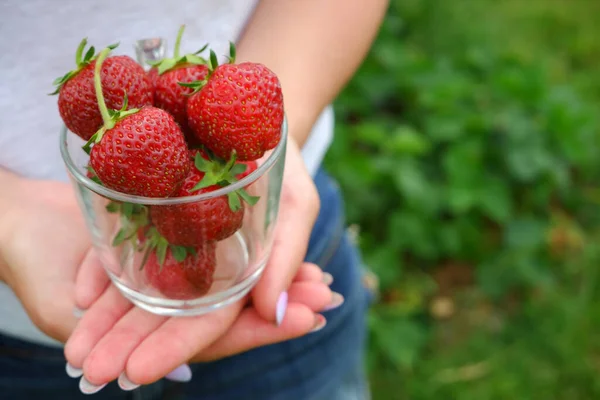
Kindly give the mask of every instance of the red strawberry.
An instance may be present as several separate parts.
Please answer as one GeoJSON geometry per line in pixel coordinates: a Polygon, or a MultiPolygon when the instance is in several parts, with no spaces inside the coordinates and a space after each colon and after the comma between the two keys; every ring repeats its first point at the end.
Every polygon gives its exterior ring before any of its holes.
{"type": "Polygon", "coordinates": [[[188,66],[181,66],[166,72],[158,77],[155,92],[155,105],[171,113],[181,128],[185,135],[188,142],[195,146],[199,146],[200,143],[188,126],[188,121],[186,107],[189,94],[192,94],[193,89],[179,85],[178,82],[183,82],[188,83],[197,80],[201,80],[205,78],[208,72],[208,68],[204,65],[190,65],[188,66]]]}
{"type": "MultiPolygon", "coordinates": [[[[198,139],[220,158],[228,160],[235,150],[239,161],[256,160],[278,144],[284,116],[282,91],[277,76],[262,64],[246,62],[239,64],[224,64],[211,71],[208,79],[202,88],[190,97],[187,104],[188,123],[198,139]]],[[[211,67],[216,65],[216,55],[211,51],[211,67]]],[[[235,56],[232,45],[231,63],[235,56]]],[[[198,83],[197,88],[203,84],[198,83]]]]}
{"type": "Polygon", "coordinates": [[[154,87],[155,85],[159,75],[158,74],[158,69],[154,67],[149,70],[148,70],[147,74],[151,81],[153,85],[154,87]]]}
{"type": "MultiPolygon", "coordinates": [[[[161,206],[151,206],[150,211],[150,217],[160,234],[166,238],[169,243],[182,246],[196,246],[204,242],[222,240],[232,235],[241,227],[245,210],[238,200],[238,207],[232,207],[228,196],[220,196],[199,202],[161,206]]],[[[217,185],[211,185],[197,190],[193,189],[205,178],[205,172],[201,171],[192,164],[189,174],[180,189],[172,197],[183,197],[212,191],[221,187],[217,185]]],[[[237,198],[237,194],[232,192],[231,196],[237,198]]]]}
{"type": "MultiPolygon", "coordinates": [[[[103,124],[102,116],[96,98],[94,84],[94,72],[96,60],[94,54],[94,47],[92,47],[82,56],[87,42],[85,38],[80,44],[76,56],[77,68],[58,79],[53,83],[58,87],[53,94],[59,94],[58,105],[60,115],[67,128],[87,141],[103,124]]],[[[124,103],[125,90],[127,95],[129,108],[137,108],[152,104],[152,87],[150,79],[146,74],[143,68],[128,56],[113,56],[106,59],[102,65],[101,76],[102,88],[107,108],[115,110],[121,109],[124,103]]],[[[110,46],[113,50],[116,45],[110,46]]]]}
{"type": "Polygon", "coordinates": [[[153,64],[155,73],[155,106],[163,109],[167,111],[172,115],[180,126],[187,139],[195,145],[199,145],[195,137],[188,128],[186,106],[189,95],[193,92],[193,89],[180,85],[179,83],[188,83],[205,79],[208,73],[208,68],[204,59],[197,55],[206,49],[206,45],[196,53],[180,56],[180,45],[185,25],[182,25],[179,29],[175,46],[173,58],[167,58],[153,64]]]}
{"type": "Polygon", "coordinates": [[[191,299],[199,297],[207,293],[213,282],[213,276],[216,266],[216,244],[208,243],[194,249],[196,254],[190,254],[183,248],[167,247],[163,263],[161,262],[158,251],[151,251],[146,262],[143,266],[148,283],[159,291],[165,296],[172,299],[191,299]],[[183,253],[177,256],[176,252],[183,253]]]}
{"type": "Polygon", "coordinates": [[[100,77],[100,69],[109,49],[107,48],[100,54],[95,74],[95,82],[98,103],[104,120],[104,125],[83,148],[87,151],[90,145],[94,143],[90,153],[90,164],[99,179],[105,186],[123,193],[148,197],[167,197],[178,189],[189,172],[189,160],[188,149],[181,131],[172,116],[165,111],[151,106],[125,111],[126,102],[121,110],[109,114],[102,96],[100,77]]]}
{"type": "Polygon", "coordinates": [[[155,94],[156,88],[156,81],[158,78],[158,72],[157,68],[154,68],[154,67],[149,70],[148,70],[147,74],[151,81],[152,85],[152,104],[156,106],[156,98],[155,94]]]}
{"type": "Polygon", "coordinates": [[[90,155],[90,162],[97,176],[104,185],[112,189],[123,193],[147,197],[167,197],[177,190],[189,172],[188,149],[182,132],[171,115],[165,111],[151,106],[147,106],[117,122],[113,128],[106,130],[99,140],[92,148],[90,155]]]}

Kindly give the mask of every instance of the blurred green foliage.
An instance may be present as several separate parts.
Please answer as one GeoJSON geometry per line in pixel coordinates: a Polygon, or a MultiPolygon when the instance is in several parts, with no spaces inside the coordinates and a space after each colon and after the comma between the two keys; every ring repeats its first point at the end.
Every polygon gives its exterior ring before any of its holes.
{"type": "Polygon", "coordinates": [[[359,227],[359,241],[367,264],[381,279],[381,297],[370,314],[371,338],[369,364],[375,399],[600,399],[600,316],[598,264],[600,260],[600,73],[600,1],[570,0],[394,0],[370,55],[336,103],[338,123],[335,142],[327,158],[327,167],[339,181],[346,197],[349,222],[359,227]]]}

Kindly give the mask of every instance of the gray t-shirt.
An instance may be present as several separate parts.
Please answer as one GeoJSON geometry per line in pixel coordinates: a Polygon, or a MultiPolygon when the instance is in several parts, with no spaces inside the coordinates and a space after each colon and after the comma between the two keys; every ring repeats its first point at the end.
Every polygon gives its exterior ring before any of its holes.
{"type": "MultiPolygon", "coordinates": [[[[0,166],[24,176],[67,181],[66,171],[59,153],[58,138],[61,123],[56,102],[58,97],[46,95],[52,91],[52,81],[74,67],[74,51],[83,37],[98,49],[117,41],[121,44],[115,52],[135,57],[134,45],[137,40],[152,37],[166,37],[171,51],[176,32],[181,24],[186,24],[182,45],[182,52],[194,51],[207,42],[219,54],[228,54],[228,41],[237,39],[256,5],[257,0],[190,0],[186,1],[138,0],[119,1],[111,0],[1,0],[0,5],[0,131],[0,166]]],[[[0,332],[39,343],[58,344],[37,330],[27,316],[18,300],[7,286],[0,283],[0,332]]],[[[303,149],[303,157],[311,174],[316,171],[333,137],[333,113],[329,106],[321,116],[303,149]]]]}

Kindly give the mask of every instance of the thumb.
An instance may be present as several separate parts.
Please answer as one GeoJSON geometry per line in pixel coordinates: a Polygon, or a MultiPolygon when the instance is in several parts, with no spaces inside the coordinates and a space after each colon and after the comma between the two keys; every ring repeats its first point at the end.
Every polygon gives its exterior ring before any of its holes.
{"type": "Polygon", "coordinates": [[[305,168],[299,148],[293,140],[289,140],[287,146],[285,167],[279,212],[274,232],[274,240],[270,258],[260,279],[251,294],[254,307],[260,317],[280,325],[283,321],[287,307],[287,290],[304,260],[306,254],[310,236],[320,208],[320,200],[315,186],[311,177],[305,168]]]}

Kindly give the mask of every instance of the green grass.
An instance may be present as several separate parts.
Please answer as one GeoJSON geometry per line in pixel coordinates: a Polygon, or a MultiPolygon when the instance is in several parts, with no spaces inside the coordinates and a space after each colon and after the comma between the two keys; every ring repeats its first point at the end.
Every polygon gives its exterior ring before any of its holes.
{"type": "Polygon", "coordinates": [[[600,398],[600,276],[600,122],[597,115],[600,106],[600,2],[585,0],[393,0],[385,23],[368,59],[335,104],[339,121],[337,139],[326,161],[347,197],[349,220],[360,228],[359,240],[367,262],[380,277],[382,293],[370,316],[371,339],[368,360],[374,399],[434,399],[483,400],[510,399],[571,400],[600,398]]]}

